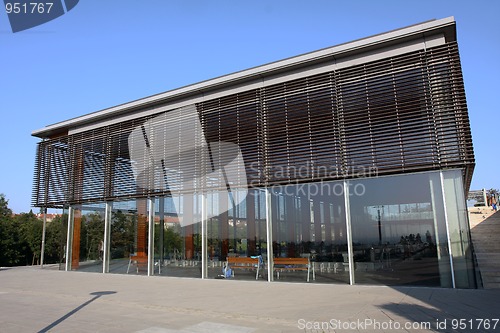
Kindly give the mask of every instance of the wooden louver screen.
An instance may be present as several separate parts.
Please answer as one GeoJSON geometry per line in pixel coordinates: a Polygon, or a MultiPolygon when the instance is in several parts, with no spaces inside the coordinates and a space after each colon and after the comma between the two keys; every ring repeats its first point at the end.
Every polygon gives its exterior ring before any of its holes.
{"type": "Polygon", "coordinates": [[[232,187],[249,185],[259,187],[281,184],[326,180],[347,179],[375,173],[379,175],[451,168],[464,168],[467,188],[474,165],[473,148],[458,50],[456,42],[445,45],[405,54],[213,99],[194,105],[201,126],[198,132],[190,129],[184,108],[172,110],[155,115],[118,123],[90,131],[40,142],[37,151],[33,195],[33,206],[60,206],[65,204],[169,194],[174,191],[189,191],[182,186],[190,176],[203,174],[212,170],[185,169],[195,161],[202,161],[208,157],[196,149],[187,154],[184,150],[182,142],[173,144],[167,133],[186,133],[191,130],[197,143],[229,142],[238,146],[244,159],[246,176],[233,181],[232,187]],[[146,165],[151,157],[150,146],[163,149],[161,160],[137,181],[137,166],[146,165]]]}

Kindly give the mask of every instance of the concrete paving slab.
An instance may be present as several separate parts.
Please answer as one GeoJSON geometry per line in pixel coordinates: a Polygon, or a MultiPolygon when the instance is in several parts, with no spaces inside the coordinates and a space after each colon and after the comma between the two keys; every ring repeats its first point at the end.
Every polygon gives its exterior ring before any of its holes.
{"type": "MultiPolygon", "coordinates": [[[[67,272],[29,267],[0,270],[0,332],[139,332],[149,333],[258,332],[383,332],[452,332],[451,323],[460,319],[475,322],[481,319],[495,320],[500,316],[498,309],[500,290],[455,290],[451,289],[373,286],[356,286],[329,284],[238,281],[212,279],[208,280],[164,277],[67,272]]],[[[475,333],[489,330],[467,330],[475,333]]],[[[495,329],[500,330],[500,322],[495,329]]]]}

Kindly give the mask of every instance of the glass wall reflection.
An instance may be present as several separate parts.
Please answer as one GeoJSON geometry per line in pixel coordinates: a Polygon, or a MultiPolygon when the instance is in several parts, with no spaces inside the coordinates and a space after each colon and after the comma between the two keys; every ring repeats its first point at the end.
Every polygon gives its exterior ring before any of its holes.
{"type": "Polygon", "coordinates": [[[73,224],[73,231],[71,249],[71,269],[74,270],[89,272],[102,272],[104,241],[104,204],[92,204],[83,206],[81,205],[74,207],[73,224]]]}
{"type": "Polygon", "coordinates": [[[61,216],[54,218],[51,222],[46,224],[46,232],[45,255],[44,264],[58,263],[58,270],[65,270],[66,266],[66,254],[67,240],[68,210],[68,206],[62,209],[61,216]]]}
{"type": "Polygon", "coordinates": [[[130,273],[147,275],[147,252],[148,236],[147,199],[134,199],[126,201],[113,202],[110,225],[110,254],[109,273],[124,274],[130,273]]]}
{"type": "Polygon", "coordinates": [[[314,281],[320,283],[349,283],[347,234],[343,184],[342,182],[326,182],[320,183],[280,186],[272,186],[271,191],[271,212],[273,243],[273,269],[275,281],[298,282],[314,281]]]}
{"type": "MultiPolygon", "coordinates": [[[[325,182],[271,187],[267,189],[238,190],[206,193],[205,198],[198,194],[171,195],[152,199],[153,212],[149,213],[149,199],[134,199],[109,203],[111,210],[109,217],[109,273],[148,275],[148,260],[152,262],[151,275],[201,278],[203,257],[205,257],[206,278],[229,278],[243,280],[330,283],[349,283],[352,277],[355,284],[373,284],[453,287],[473,289],[476,285],[461,170],[442,171],[352,180],[345,182],[325,182]],[[202,253],[202,206],[207,218],[205,222],[206,252],[202,253]],[[352,241],[348,246],[348,225],[350,229],[352,241]],[[450,251],[453,255],[452,266],[450,262],[450,251]],[[150,236],[153,240],[150,252],[150,236]]],[[[71,269],[90,272],[103,272],[106,203],[72,206],[73,227],[69,245],[69,262],[71,269]]]]}
{"type": "Polygon", "coordinates": [[[441,185],[439,172],[356,180],[349,182],[349,197],[354,266],[355,283],[360,284],[408,285],[418,285],[452,287],[446,227],[441,185]]]}
{"type": "Polygon", "coordinates": [[[208,278],[232,278],[240,280],[268,280],[264,269],[267,256],[265,191],[256,189],[247,190],[224,192],[212,192],[207,195],[207,215],[212,217],[207,220],[207,272],[208,278]]]}
{"type": "Polygon", "coordinates": [[[155,198],[154,241],[154,275],[182,277],[201,278],[202,261],[201,254],[201,223],[199,222],[201,214],[201,196],[197,195],[176,195],[172,196],[155,198]]]}
{"type": "Polygon", "coordinates": [[[455,282],[456,288],[476,288],[476,282],[474,272],[474,264],[471,245],[466,203],[463,188],[462,173],[460,169],[443,172],[443,181],[446,204],[447,215],[449,223],[449,230],[455,282]]]}

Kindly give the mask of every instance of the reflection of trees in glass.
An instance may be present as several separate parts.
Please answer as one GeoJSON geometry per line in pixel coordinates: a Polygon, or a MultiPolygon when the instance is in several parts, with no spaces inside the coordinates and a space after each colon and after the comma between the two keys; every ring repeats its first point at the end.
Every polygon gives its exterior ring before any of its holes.
{"type": "MultiPolygon", "coordinates": [[[[179,232],[177,232],[175,227],[166,227],[163,236],[163,255],[171,259],[179,259],[180,254],[182,250],[182,237],[179,232]]],[[[155,242],[159,247],[160,233],[160,225],[156,223],[155,228],[155,242]]],[[[162,250],[158,248],[158,252],[162,250]]]]}
{"type": "Polygon", "coordinates": [[[111,230],[111,257],[112,259],[128,257],[130,253],[134,251],[133,246],[134,242],[135,228],[134,219],[135,221],[135,215],[126,215],[120,210],[112,213],[111,230]]]}
{"type": "Polygon", "coordinates": [[[200,233],[196,232],[193,235],[193,241],[195,254],[195,258],[196,258],[199,260],[201,260],[201,258],[197,258],[197,257],[201,252],[201,248],[202,238],[200,233]]]}
{"type": "Polygon", "coordinates": [[[175,250],[181,251],[182,247],[182,237],[179,233],[175,232],[174,228],[166,228],[165,231],[165,240],[164,244],[166,244],[167,253],[171,253],[175,250]]]}
{"type": "Polygon", "coordinates": [[[82,216],[81,229],[80,257],[80,260],[98,260],[100,257],[99,248],[103,240],[104,230],[104,219],[99,212],[94,212],[82,216]]]}
{"type": "Polygon", "coordinates": [[[44,262],[48,264],[53,263],[60,263],[64,262],[65,254],[65,250],[67,234],[67,220],[68,218],[66,214],[64,214],[55,218],[49,223],[47,223],[46,230],[45,248],[44,257],[44,262]]]}

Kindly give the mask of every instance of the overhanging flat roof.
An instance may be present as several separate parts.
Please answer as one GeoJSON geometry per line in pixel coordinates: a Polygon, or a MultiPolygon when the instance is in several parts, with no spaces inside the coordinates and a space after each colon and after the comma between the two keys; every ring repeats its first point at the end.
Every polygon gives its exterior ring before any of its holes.
{"type": "Polygon", "coordinates": [[[298,69],[309,65],[343,57],[348,57],[367,52],[384,47],[401,43],[417,38],[423,38],[442,33],[446,42],[456,41],[455,19],[451,17],[442,19],[429,21],[334,46],[244,70],[186,86],[126,103],[53,124],[32,132],[32,136],[46,138],[66,133],[71,129],[102,121],[129,113],[173,100],[185,98],[224,88],[229,86],[240,85],[284,72],[298,69]]]}

